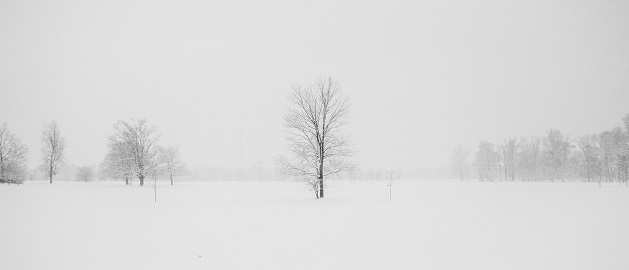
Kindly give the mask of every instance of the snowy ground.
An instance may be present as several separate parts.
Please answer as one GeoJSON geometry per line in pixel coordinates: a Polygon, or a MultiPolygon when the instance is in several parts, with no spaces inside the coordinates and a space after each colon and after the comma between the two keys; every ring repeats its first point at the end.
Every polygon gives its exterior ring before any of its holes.
{"type": "Polygon", "coordinates": [[[154,204],[152,186],[126,186],[121,183],[89,183],[59,182],[52,185],[41,182],[29,182],[22,186],[0,185],[0,269],[625,269],[629,269],[629,187],[611,184],[598,188],[595,184],[577,183],[491,183],[444,181],[401,181],[394,183],[392,203],[385,182],[330,182],[324,200],[315,200],[304,184],[287,182],[224,182],[160,184],[158,188],[158,202],[154,204]]]}

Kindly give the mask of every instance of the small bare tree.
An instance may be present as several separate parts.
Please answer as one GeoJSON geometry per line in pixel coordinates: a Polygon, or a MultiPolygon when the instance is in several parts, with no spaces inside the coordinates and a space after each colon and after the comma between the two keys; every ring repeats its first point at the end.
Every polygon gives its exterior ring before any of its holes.
{"type": "Polygon", "coordinates": [[[167,147],[159,147],[159,160],[161,161],[163,169],[163,173],[169,177],[171,185],[173,185],[173,177],[178,176],[184,175],[187,171],[186,166],[180,158],[180,151],[179,147],[173,146],[167,147]]]}
{"type": "Polygon", "coordinates": [[[42,169],[49,178],[51,185],[52,183],[53,176],[58,174],[58,171],[64,160],[65,140],[60,134],[60,132],[57,123],[54,121],[46,124],[45,123],[44,130],[42,133],[42,140],[44,144],[42,149],[43,157],[43,164],[42,169]]]}
{"type": "Polygon", "coordinates": [[[341,129],[346,125],[349,112],[349,99],[342,95],[341,87],[333,78],[320,79],[309,87],[293,86],[293,90],[289,96],[290,107],[284,119],[285,125],[288,131],[288,139],[291,158],[279,157],[277,161],[280,171],[285,175],[301,178],[309,184],[315,193],[316,198],[324,198],[324,177],[350,169],[353,165],[346,159],[353,154],[348,138],[341,135],[341,129]]]}
{"type": "Polygon", "coordinates": [[[458,174],[461,181],[465,180],[467,164],[468,156],[469,158],[470,153],[469,149],[460,144],[455,146],[452,152],[451,159],[452,164],[454,169],[457,173],[458,174]]]}
{"type": "Polygon", "coordinates": [[[92,180],[94,176],[94,172],[92,168],[85,166],[83,167],[78,168],[77,173],[77,181],[88,182],[92,180]]]}
{"type": "Polygon", "coordinates": [[[157,163],[155,160],[158,154],[157,147],[158,136],[156,126],[149,126],[145,119],[133,120],[130,122],[122,121],[118,121],[114,126],[116,133],[109,137],[109,151],[106,157],[106,161],[114,166],[114,172],[118,175],[126,176],[131,174],[139,178],[141,187],[144,183],[145,177],[153,170],[157,163]]]}
{"type": "Polygon", "coordinates": [[[26,146],[16,137],[11,132],[7,130],[7,124],[3,123],[0,127],[0,183],[12,183],[21,184],[26,178],[27,173],[26,172],[27,154],[28,150],[26,146]]]}

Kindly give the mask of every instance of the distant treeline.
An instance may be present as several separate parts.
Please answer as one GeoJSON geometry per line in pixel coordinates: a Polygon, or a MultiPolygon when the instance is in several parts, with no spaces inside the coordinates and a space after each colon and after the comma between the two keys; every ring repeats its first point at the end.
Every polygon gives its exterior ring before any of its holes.
{"type": "MultiPolygon", "coordinates": [[[[549,181],[575,179],[580,179],[590,182],[611,182],[615,181],[628,183],[629,177],[629,113],[623,119],[624,127],[618,127],[595,134],[586,135],[576,138],[570,138],[557,129],[551,129],[543,136],[536,136],[513,138],[508,138],[499,143],[480,142],[472,165],[475,170],[480,181],[549,181]]],[[[453,164],[457,166],[455,160],[453,152],[453,164]]]]}

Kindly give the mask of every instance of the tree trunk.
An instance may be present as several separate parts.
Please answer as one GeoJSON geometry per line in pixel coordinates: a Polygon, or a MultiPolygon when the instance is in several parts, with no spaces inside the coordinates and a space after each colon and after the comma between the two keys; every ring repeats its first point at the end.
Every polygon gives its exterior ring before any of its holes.
{"type": "Polygon", "coordinates": [[[129,179],[130,178],[126,177],[125,178],[126,185],[129,185],[129,179]]]}
{"type": "Polygon", "coordinates": [[[173,185],[173,177],[171,173],[170,176],[171,185],[173,185]]]}
{"type": "MultiPolygon", "coordinates": [[[[52,184],[53,168],[53,154],[51,153],[49,163],[49,178],[50,184],[52,184]]],[[[54,151],[50,151],[52,152],[54,151]]]]}
{"type": "Polygon", "coordinates": [[[323,167],[324,160],[323,151],[324,147],[323,143],[320,143],[319,146],[319,156],[320,154],[319,163],[319,198],[324,198],[324,189],[323,180],[324,176],[323,167]]]}
{"type": "Polygon", "coordinates": [[[625,157],[624,172],[625,185],[629,185],[629,164],[627,164],[629,161],[627,157],[625,157]]]}
{"type": "Polygon", "coordinates": [[[508,170],[507,162],[506,161],[506,157],[505,160],[504,165],[505,181],[509,181],[508,170]]]}
{"type": "Polygon", "coordinates": [[[323,176],[321,176],[319,180],[319,198],[323,198],[324,196],[324,191],[323,180],[323,176]]]}
{"type": "Polygon", "coordinates": [[[144,182],[144,175],[141,175],[138,177],[140,181],[140,186],[143,186],[144,182]]]}

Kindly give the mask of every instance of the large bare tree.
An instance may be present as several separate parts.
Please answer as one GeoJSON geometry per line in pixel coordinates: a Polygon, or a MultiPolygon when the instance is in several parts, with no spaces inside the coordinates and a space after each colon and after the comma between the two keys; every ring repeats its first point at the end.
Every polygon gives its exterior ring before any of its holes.
{"type": "Polygon", "coordinates": [[[64,161],[65,141],[61,135],[57,123],[53,121],[45,124],[44,129],[42,133],[42,141],[44,144],[42,149],[43,157],[43,164],[42,169],[52,185],[53,176],[58,174],[60,168],[64,161]]]}
{"type": "Polygon", "coordinates": [[[3,123],[0,127],[0,183],[15,183],[19,184],[23,182],[26,177],[26,169],[27,157],[26,157],[28,150],[26,146],[12,133],[7,128],[7,124],[3,123]]]}
{"type": "Polygon", "coordinates": [[[145,177],[151,174],[158,167],[157,154],[157,144],[159,137],[156,126],[150,126],[144,118],[140,120],[133,120],[129,122],[123,121],[118,121],[114,126],[116,133],[109,137],[109,150],[104,162],[107,165],[111,166],[110,173],[128,179],[129,176],[134,176],[138,178],[142,187],[145,177]]]}
{"type": "Polygon", "coordinates": [[[279,168],[284,175],[297,177],[308,182],[315,193],[316,198],[324,198],[324,178],[351,168],[352,164],[347,160],[353,153],[348,138],[341,134],[342,128],[346,125],[349,112],[349,99],[343,95],[339,83],[329,77],[324,79],[320,79],[310,86],[304,87],[298,85],[294,86],[289,97],[290,107],[284,119],[285,125],[288,131],[288,140],[291,157],[279,157],[278,162],[279,168]]]}

